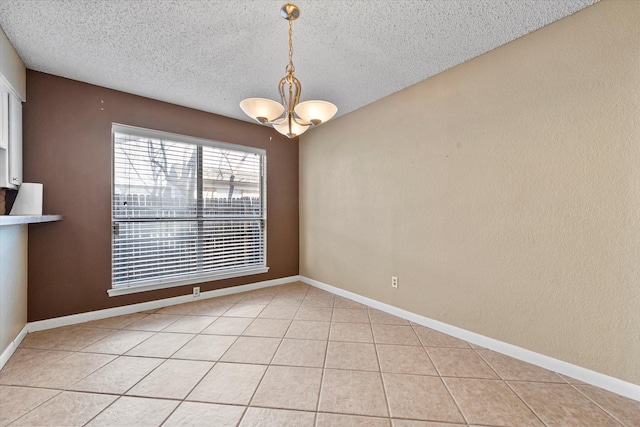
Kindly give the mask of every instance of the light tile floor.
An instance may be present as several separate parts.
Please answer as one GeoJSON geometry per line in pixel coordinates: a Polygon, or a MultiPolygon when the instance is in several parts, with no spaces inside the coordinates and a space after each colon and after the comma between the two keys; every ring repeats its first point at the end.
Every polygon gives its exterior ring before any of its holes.
{"type": "Polygon", "coordinates": [[[300,283],[284,285],[29,334],[0,373],[0,426],[48,425],[133,426],[363,426],[412,427],[445,426],[640,426],[640,403],[511,358],[300,283]]]}

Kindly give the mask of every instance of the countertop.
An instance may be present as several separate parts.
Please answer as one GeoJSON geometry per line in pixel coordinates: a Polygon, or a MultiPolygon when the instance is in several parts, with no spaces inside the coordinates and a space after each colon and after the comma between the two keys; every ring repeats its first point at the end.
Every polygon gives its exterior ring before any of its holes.
{"type": "Polygon", "coordinates": [[[63,215],[0,215],[0,226],[11,225],[16,225],[48,222],[59,221],[63,219],[63,215]]]}

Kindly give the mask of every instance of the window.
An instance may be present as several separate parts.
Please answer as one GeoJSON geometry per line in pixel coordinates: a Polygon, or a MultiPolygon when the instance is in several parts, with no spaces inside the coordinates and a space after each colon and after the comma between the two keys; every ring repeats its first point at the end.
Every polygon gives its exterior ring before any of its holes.
{"type": "Polygon", "coordinates": [[[265,241],[266,220],[265,205],[265,168],[266,156],[264,150],[132,127],[113,124],[112,258],[112,288],[108,294],[116,295],[266,272],[265,241]]]}

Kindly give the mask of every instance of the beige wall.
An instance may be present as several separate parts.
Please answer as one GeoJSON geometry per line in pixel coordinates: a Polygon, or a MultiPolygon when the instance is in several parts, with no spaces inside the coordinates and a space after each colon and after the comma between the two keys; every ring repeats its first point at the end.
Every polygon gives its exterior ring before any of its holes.
{"type": "Polygon", "coordinates": [[[0,355],[4,352],[24,327],[27,322],[27,248],[28,242],[27,225],[11,225],[9,226],[0,226],[0,355]]]}
{"type": "Polygon", "coordinates": [[[640,126],[640,1],[604,1],[475,59],[329,123],[302,136],[300,143],[300,274],[438,320],[640,385],[640,126]],[[390,287],[390,276],[399,275],[400,286],[396,291],[390,287]]]}

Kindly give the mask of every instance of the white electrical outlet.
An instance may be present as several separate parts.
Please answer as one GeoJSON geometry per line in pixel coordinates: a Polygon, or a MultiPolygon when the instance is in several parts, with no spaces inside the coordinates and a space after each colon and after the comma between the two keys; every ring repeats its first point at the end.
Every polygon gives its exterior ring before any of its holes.
{"type": "Polygon", "coordinates": [[[398,288],[398,277],[394,276],[392,276],[391,282],[391,286],[394,288],[398,288]]]}
{"type": "Polygon", "coordinates": [[[193,296],[195,297],[199,297],[200,295],[200,287],[193,287],[193,296]]]}

